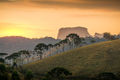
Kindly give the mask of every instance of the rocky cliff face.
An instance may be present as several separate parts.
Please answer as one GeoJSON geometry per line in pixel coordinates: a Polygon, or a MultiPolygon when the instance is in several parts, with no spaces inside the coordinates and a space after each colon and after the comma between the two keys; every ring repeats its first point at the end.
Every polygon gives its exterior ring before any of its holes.
{"type": "Polygon", "coordinates": [[[72,27],[66,27],[68,28],[63,28],[59,29],[58,37],[56,38],[61,39],[65,39],[67,35],[72,34],[70,33],[74,33],[80,36],[81,37],[89,37],[90,35],[88,32],[87,28],[81,27],[76,27],[70,28],[72,27]]]}

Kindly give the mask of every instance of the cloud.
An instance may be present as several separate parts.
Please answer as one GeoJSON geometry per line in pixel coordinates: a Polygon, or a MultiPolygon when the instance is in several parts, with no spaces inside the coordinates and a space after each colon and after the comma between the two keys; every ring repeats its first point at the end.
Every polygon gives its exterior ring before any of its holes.
{"type": "Polygon", "coordinates": [[[17,0],[0,0],[0,2],[15,2],[19,0],[17,0]]]}
{"type": "Polygon", "coordinates": [[[9,0],[0,0],[0,2],[9,2],[9,0]]]}
{"type": "Polygon", "coordinates": [[[116,10],[120,10],[120,0],[31,0],[31,2],[44,6],[55,7],[64,7],[73,8],[88,9],[103,9],[116,10]]]}
{"type": "Polygon", "coordinates": [[[24,2],[36,5],[41,7],[45,7],[49,8],[47,7],[58,8],[71,8],[86,9],[99,9],[112,10],[116,10],[120,11],[120,0],[0,0],[0,2],[24,2]]]}

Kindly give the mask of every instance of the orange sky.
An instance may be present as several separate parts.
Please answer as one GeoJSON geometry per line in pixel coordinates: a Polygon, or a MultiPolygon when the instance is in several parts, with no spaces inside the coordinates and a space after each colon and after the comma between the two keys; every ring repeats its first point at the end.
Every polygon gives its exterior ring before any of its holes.
{"type": "Polygon", "coordinates": [[[120,33],[120,6],[119,0],[104,0],[104,3],[103,0],[59,0],[0,0],[0,36],[23,36],[31,38],[36,38],[48,36],[56,38],[57,37],[58,29],[62,27],[74,27],[78,26],[87,27],[89,31],[89,33],[93,35],[96,32],[100,33],[107,32],[111,32],[112,34],[116,34],[120,33]]]}

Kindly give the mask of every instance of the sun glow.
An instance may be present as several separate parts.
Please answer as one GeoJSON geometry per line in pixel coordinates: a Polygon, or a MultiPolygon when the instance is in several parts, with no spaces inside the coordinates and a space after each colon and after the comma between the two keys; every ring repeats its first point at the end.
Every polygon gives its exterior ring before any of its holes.
{"type": "MultiPolygon", "coordinates": [[[[88,28],[89,33],[92,35],[97,32],[98,33],[110,32],[112,34],[116,34],[120,33],[120,23],[119,25],[120,19],[120,12],[119,10],[117,11],[110,9],[106,9],[101,6],[101,8],[100,9],[98,5],[98,8],[92,9],[93,6],[92,5],[90,9],[87,5],[84,9],[84,5],[82,8],[82,5],[77,7],[77,4],[75,9],[74,4],[72,8],[71,2],[74,1],[76,2],[78,0],[48,0],[45,1],[46,4],[45,5],[44,4],[44,0],[40,0],[41,1],[42,1],[38,6],[38,2],[35,6],[35,3],[31,4],[30,5],[31,1],[31,0],[22,0],[18,0],[18,2],[8,3],[6,1],[1,3],[0,4],[0,37],[7,36],[22,36],[32,38],[39,38],[48,36],[56,38],[57,36],[58,30],[62,27],[73,27],[80,26],[88,28]],[[61,3],[59,5],[58,2],[70,2],[70,5],[67,6],[69,7],[62,6],[65,8],[63,9],[61,5],[60,7],[61,3]],[[57,2],[55,6],[54,5],[55,4],[54,1],[56,1],[57,2]],[[56,8],[52,8],[52,4],[56,8]],[[48,2],[51,1],[50,3],[48,2]],[[71,5],[71,7],[69,6],[71,5]],[[41,7],[40,5],[41,4],[41,7]]],[[[91,0],[90,5],[92,2],[92,0],[91,0]]],[[[16,0],[12,0],[10,1],[14,1],[16,0]]],[[[96,4],[99,2],[97,1],[95,2],[97,2],[96,4]]],[[[102,2],[104,3],[103,0],[102,2]]],[[[93,3],[95,4],[94,1],[93,3]]],[[[64,3],[63,5],[65,5],[64,3]]],[[[110,8],[112,8],[111,6],[110,8]]],[[[110,3],[111,5],[111,2],[110,3]]]]}
{"type": "Polygon", "coordinates": [[[22,32],[20,30],[14,29],[9,29],[11,30],[7,30],[5,31],[6,35],[10,36],[13,35],[20,35],[22,32]]]}
{"type": "Polygon", "coordinates": [[[24,31],[20,29],[14,29],[16,28],[12,29],[7,29],[3,30],[2,34],[4,35],[11,36],[16,36],[14,35],[19,36],[24,35],[24,31]]]}

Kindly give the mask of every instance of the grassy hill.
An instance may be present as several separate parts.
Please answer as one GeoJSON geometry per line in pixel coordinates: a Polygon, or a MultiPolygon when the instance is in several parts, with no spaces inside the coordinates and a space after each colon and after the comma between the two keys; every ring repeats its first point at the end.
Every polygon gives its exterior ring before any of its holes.
{"type": "Polygon", "coordinates": [[[108,41],[94,44],[86,46],[79,48],[63,53],[47,58],[36,62],[25,65],[24,68],[31,69],[34,73],[39,74],[43,74],[52,69],[56,67],[63,67],[67,69],[73,73],[73,75],[78,76],[83,75],[92,76],[101,72],[116,72],[120,71],[120,40],[114,40],[112,41],[108,41]]]}

